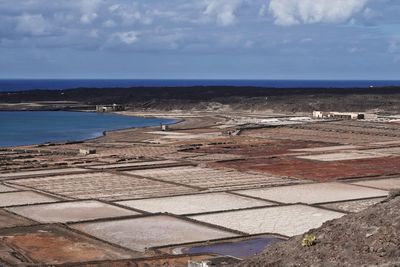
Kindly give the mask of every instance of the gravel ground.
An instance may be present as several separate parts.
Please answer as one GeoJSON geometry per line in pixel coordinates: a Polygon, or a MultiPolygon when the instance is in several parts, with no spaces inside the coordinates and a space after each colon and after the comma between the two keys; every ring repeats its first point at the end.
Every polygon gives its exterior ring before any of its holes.
{"type": "Polygon", "coordinates": [[[301,243],[303,235],[294,237],[287,241],[271,246],[261,254],[251,259],[244,261],[238,265],[242,267],[291,266],[393,266],[400,266],[400,193],[396,193],[397,197],[393,196],[387,200],[359,213],[347,215],[339,219],[327,222],[320,228],[309,231],[309,234],[315,235],[317,239],[316,245],[309,247],[302,247],[301,243]]]}

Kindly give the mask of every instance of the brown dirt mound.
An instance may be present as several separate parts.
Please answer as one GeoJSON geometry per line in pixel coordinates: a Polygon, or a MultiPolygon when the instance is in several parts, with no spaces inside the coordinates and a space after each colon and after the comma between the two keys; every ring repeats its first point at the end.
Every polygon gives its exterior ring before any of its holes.
{"type": "Polygon", "coordinates": [[[287,241],[272,246],[262,253],[252,258],[241,263],[240,267],[297,266],[382,266],[388,267],[395,266],[400,266],[400,194],[396,193],[387,200],[372,207],[362,212],[345,216],[339,219],[327,222],[319,228],[309,231],[308,234],[312,234],[316,236],[317,242],[314,246],[308,247],[304,247],[301,245],[304,235],[294,237],[287,241]]]}

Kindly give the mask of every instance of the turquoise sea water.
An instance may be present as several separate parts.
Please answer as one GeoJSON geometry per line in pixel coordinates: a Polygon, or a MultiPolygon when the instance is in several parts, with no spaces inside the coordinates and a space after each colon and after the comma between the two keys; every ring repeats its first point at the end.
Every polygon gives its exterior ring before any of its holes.
{"type": "Polygon", "coordinates": [[[0,147],[16,146],[34,144],[39,144],[47,142],[70,141],[78,141],[101,136],[105,131],[136,127],[155,126],[161,123],[166,124],[174,123],[174,120],[155,118],[142,118],[125,116],[114,114],[107,114],[80,112],[48,111],[25,111],[17,112],[0,112],[0,147]]]}

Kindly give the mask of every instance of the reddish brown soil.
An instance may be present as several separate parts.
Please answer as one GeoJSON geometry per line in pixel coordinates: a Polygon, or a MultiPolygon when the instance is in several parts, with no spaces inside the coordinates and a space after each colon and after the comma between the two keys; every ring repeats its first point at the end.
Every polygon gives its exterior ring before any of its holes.
{"type": "Polygon", "coordinates": [[[309,179],[322,182],[327,181],[331,181],[341,179],[353,178],[369,176],[377,176],[395,174],[400,173],[400,157],[391,157],[371,159],[352,160],[328,162],[300,159],[293,157],[280,157],[278,158],[252,158],[237,161],[214,163],[210,165],[217,167],[226,167],[244,171],[258,171],[280,176],[286,176],[301,179],[309,179]]]}
{"type": "Polygon", "coordinates": [[[304,235],[294,237],[287,241],[270,246],[265,252],[251,259],[245,261],[239,264],[240,267],[273,267],[283,266],[287,267],[302,266],[322,266],[326,267],[341,266],[345,267],[356,266],[400,266],[400,196],[387,202],[379,204],[359,213],[347,215],[339,219],[327,222],[320,228],[312,230],[308,233],[316,236],[317,240],[316,245],[309,247],[303,247],[301,243],[304,235]]]}
{"type": "Polygon", "coordinates": [[[132,257],[131,253],[121,249],[115,248],[103,243],[58,227],[46,226],[41,227],[11,230],[9,234],[1,234],[2,241],[9,247],[11,247],[32,261],[41,263],[56,264],[71,262],[81,262],[97,260],[108,260],[132,257]]]}
{"type": "Polygon", "coordinates": [[[244,156],[249,157],[263,157],[275,155],[280,155],[290,153],[294,153],[291,149],[298,149],[309,148],[324,147],[338,144],[333,144],[321,142],[293,141],[295,140],[275,140],[277,141],[263,142],[261,143],[253,142],[249,144],[240,144],[240,143],[233,145],[221,145],[205,147],[195,151],[201,153],[218,153],[235,154],[244,156]]]}
{"type": "MultiPolygon", "coordinates": [[[[321,142],[335,143],[340,144],[365,144],[377,142],[392,141],[398,140],[398,137],[368,134],[363,134],[347,132],[333,132],[323,131],[312,129],[297,129],[286,127],[279,127],[281,128],[265,129],[261,129],[248,131],[244,131],[240,136],[247,137],[255,137],[267,139],[276,139],[299,140],[321,142]]],[[[339,131],[341,126],[338,126],[339,131]]]]}

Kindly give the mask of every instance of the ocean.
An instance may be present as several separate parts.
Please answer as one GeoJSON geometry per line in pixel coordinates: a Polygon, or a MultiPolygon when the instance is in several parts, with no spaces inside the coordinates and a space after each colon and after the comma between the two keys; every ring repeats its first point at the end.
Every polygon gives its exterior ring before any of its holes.
{"type": "Polygon", "coordinates": [[[198,86],[249,86],[271,88],[349,88],[358,87],[362,88],[386,86],[400,86],[400,80],[312,80],[171,80],[161,80],[117,79],[0,79],[0,92],[10,91],[17,91],[37,89],[46,89],[57,90],[77,88],[79,87],[94,88],[127,87],[175,87],[198,86]]]}
{"type": "Polygon", "coordinates": [[[86,112],[45,111],[6,111],[0,113],[0,147],[17,146],[23,145],[38,144],[49,142],[70,141],[79,141],[102,136],[103,132],[113,130],[136,127],[154,126],[162,124],[170,124],[175,122],[175,120],[155,118],[144,118],[124,116],[115,114],[109,114],[86,112]]]}

